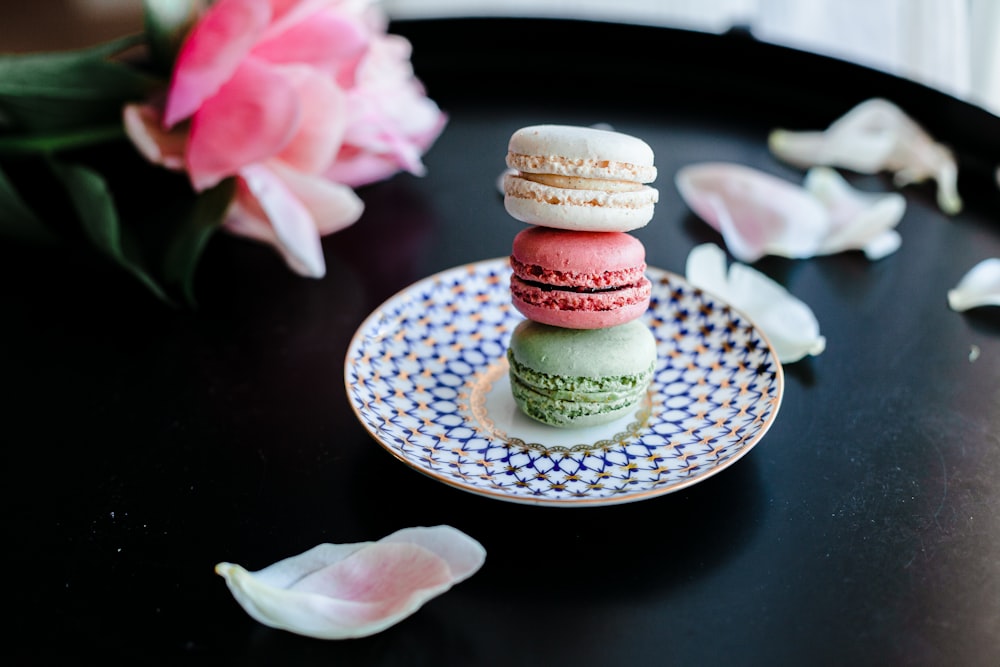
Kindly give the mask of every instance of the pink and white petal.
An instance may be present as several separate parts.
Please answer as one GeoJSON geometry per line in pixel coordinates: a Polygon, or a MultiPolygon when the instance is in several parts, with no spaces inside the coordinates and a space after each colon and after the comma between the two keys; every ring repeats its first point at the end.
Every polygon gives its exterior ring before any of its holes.
{"type": "Polygon", "coordinates": [[[800,132],[783,129],[772,130],[768,138],[768,144],[773,154],[778,158],[802,168],[814,166],[839,166],[862,173],[875,173],[887,168],[887,164],[898,145],[901,128],[901,114],[896,106],[881,98],[873,98],[860,103],[835,121],[823,131],[808,131],[800,132]]]}
{"type": "Polygon", "coordinates": [[[911,145],[912,152],[905,153],[901,158],[908,161],[906,166],[895,172],[893,180],[895,185],[900,187],[913,183],[923,182],[929,178],[935,180],[937,189],[936,198],[939,208],[948,215],[960,213],[964,204],[957,188],[957,165],[953,153],[941,144],[932,143],[919,146],[911,145]]]}
{"type": "Polygon", "coordinates": [[[360,218],[364,210],[364,203],[350,187],[315,175],[302,173],[283,165],[277,161],[271,161],[269,166],[284,182],[291,192],[309,211],[319,235],[324,236],[350,226],[360,218]]]}
{"type": "Polygon", "coordinates": [[[327,173],[328,177],[355,187],[383,180],[403,170],[418,176],[423,176],[426,170],[421,158],[423,154],[442,132],[448,121],[447,115],[441,112],[435,103],[427,98],[404,93],[407,84],[399,84],[400,88],[373,90],[356,89],[349,92],[348,105],[350,115],[342,149],[327,173]]]}
{"type": "Polygon", "coordinates": [[[929,179],[935,180],[937,185],[937,202],[942,211],[949,214],[955,214],[961,211],[963,203],[957,189],[957,164],[953,153],[949,148],[935,141],[922,127],[900,110],[896,109],[899,116],[898,141],[887,161],[886,168],[894,173],[893,178],[895,186],[902,187],[911,183],[919,183],[929,179]]]}
{"type": "Polygon", "coordinates": [[[794,258],[810,257],[816,253],[829,231],[830,225],[829,215],[819,202],[801,187],[769,174],[743,165],[719,162],[690,165],[681,168],[675,175],[675,183],[683,199],[696,214],[721,233],[731,253],[740,261],[753,262],[768,254],[794,258]]]}
{"type": "Polygon", "coordinates": [[[302,112],[298,96],[293,86],[281,72],[269,64],[248,57],[216,95],[206,100],[192,120],[187,153],[187,166],[194,189],[201,191],[213,186],[223,179],[236,174],[242,168],[273,156],[285,147],[298,130],[302,112]]]}
{"type": "Polygon", "coordinates": [[[309,16],[307,20],[289,24],[285,29],[278,31],[274,26],[262,41],[253,48],[254,55],[274,63],[294,63],[307,64],[333,77],[346,69],[352,73],[369,44],[369,33],[365,25],[357,18],[338,11],[317,11],[309,16]]]}
{"type": "Polygon", "coordinates": [[[897,193],[870,193],[853,188],[839,173],[828,167],[813,167],[807,173],[802,186],[827,209],[831,222],[830,232],[817,251],[818,255],[835,253],[850,250],[864,250],[870,259],[881,258],[898,248],[899,235],[894,232],[887,234],[897,226],[905,211],[905,198],[897,193]]]}
{"type": "MultiPolygon", "coordinates": [[[[270,32],[281,32],[289,26],[308,19],[312,15],[333,5],[346,5],[342,0],[269,0],[271,5],[273,17],[270,32]]],[[[350,4],[344,6],[343,11],[356,14],[359,10],[355,8],[361,5],[370,4],[372,0],[351,0],[350,4]]]]}
{"type": "Polygon", "coordinates": [[[959,312],[983,306],[1000,306],[1000,258],[989,258],[981,261],[974,266],[963,276],[955,287],[948,292],[948,300],[950,308],[959,312]]]}
{"type": "Polygon", "coordinates": [[[161,165],[171,170],[180,171],[184,170],[184,153],[187,140],[187,132],[176,128],[168,131],[163,129],[161,112],[155,106],[141,104],[126,104],[123,109],[123,125],[128,137],[143,156],[152,163],[161,165]]]}
{"type": "Polygon", "coordinates": [[[447,563],[455,583],[465,580],[481,568],[484,562],[486,553],[481,544],[459,530],[447,525],[439,525],[431,527],[414,527],[401,529],[383,538],[381,542],[405,542],[419,545],[435,553],[447,563]]]}
{"type": "Polygon", "coordinates": [[[308,573],[288,589],[306,593],[314,593],[349,601],[364,602],[386,609],[394,609],[415,590],[438,587],[449,580],[450,572],[446,562],[431,551],[411,543],[392,543],[379,541],[356,552],[345,559],[308,573]]]}
{"type": "Polygon", "coordinates": [[[428,527],[411,527],[398,530],[376,541],[341,544],[324,543],[296,556],[283,559],[253,574],[262,582],[271,586],[286,588],[290,587],[309,573],[347,558],[358,551],[379,543],[411,543],[422,547],[442,558],[448,565],[455,583],[469,577],[482,566],[486,553],[481,544],[464,533],[448,525],[439,525],[428,527]]]}
{"type": "Polygon", "coordinates": [[[769,148],[776,157],[799,167],[824,166],[841,167],[862,173],[893,172],[895,184],[899,187],[929,179],[936,179],[938,205],[945,213],[954,214],[962,209],[962,201],[957,190],[957,165],[951,150],[936,141],[917,123],[896,105],[882,98],[871,98],[857,105],[823,131],[796,132],[784,129],[773,130],[768,137],[769,148]]]}
{"type": "Polygon", "coordinates": [[[280,560],[253,573],[256,580],[261,583],[276,588],[290,588],[309,573],[317,571],[332,564],[343,560],[360,550],[376,543],[373,541],[340,544],[324,543],[315,546],[300,554],[280,560]]]}
{"type": "Polygon", "coordinates": [[[428,599],[448,589],[448,570],[445,562],[427,550],[412,544],[389,545],[376,543],[343,560],[306,575],[304,589],[297,586],[286,589],[269,587],[255,579],[253,575],[237,565],[222,563],[216,567],[216,572],[225,577],[235,598],[254,619],[271,627],[321,639],[342,639],[362,637],[377,633],[411,615],[428,599]]]}
{"type": "Polygon", "coordinates": [[[236,192],[225,214],[223,225],[223,229],[232,234],[277,247],[278,243],[275,232],[267,216],[245,184],[242,179],[236,178],[236,192]]]}
{"type": "Polygon", "coordinates": [[[430,597],[451,587],[452,578],[448,563],[432,551],[413,543],[395,543],[379,541],[353,554],[345,559],[308,574],[288,590],[319,595],[328,599],[327,610],[338,611],[339,623],[346,627],[382,629],[413,613],[430,597]],[[342,612],[348,610],[352,612],[349,617],[343,617],[342,612]]]}
{"type": "Polygon", "coordinates": [[[305,593],[268,585],[262,582],[251,572],[236,564],[224,562],[215,565],[215,572],[224,578],[230,591],[237,602],[253,619],[267,626],[306,636],[327,639],[339,639],[357,636],[350,624],[351,619],[370,615],[364,604],[334,600],[320,595],[305,593]]]}
{"type": "Polygon", "coordinates": [[[360,150],[356,147],[345,145],[329,168],[324,173],[325,177],[333,181],[340,182],[353,187],[359,187],[384,180],[394,175],[400,171],[400,165],[394,157],[360,150]]]}
{"type": "Polygon", "coordinates": [[[819,324],[812,310],[803,302],[795,297],[782,286],[765,275],[745,265],[733,262],[729,271],[729,282],[734,305],[747,313],[753,323],[761,329],[782,363],[792,363],[810,355],[814,356],[824,352],[827,340],[820,333],[819,324]]]}
{"type": "Polygon", "coordinates": [[[861,249],[867,258],[872,261],[876,261],[896,252],[901,246],[902,238],[900,234],[894,230],[888,230],[877,236],[869,240],[861,249]]]}
{"type": "Polygon", "coordinates": [[[349,91],[348,107],[350,111],[343,149],[328,174],[332,178],[353,186],[358,186],[384,179],[402,169],[419,176],[426,171],[420,157],[437,138],[447,123],[447,118],[433,101],[426,97],[422,84],[415,78],[409,58],[411,47],[408,41],[395,35],[382,35],[372,41],[371,47],[358,67],[356,86],[349,91]]]}
{"type": "Polygon", "coordinates": [[[727,260],[725,251],[713,243],[703,243],[690,250],[686,261],[685,272],[687,281],[692,285],[710,294],[724,299],[728,299],[727,268],[727,260]]]}
{"type": "Polygon", "coordinates": [[[277,155],[280,159],[298,170],[310,173],[320,173],[332,163],[340,148],[346,127],[346,98],[342,89],[329,77],[312,68],[302,65],[275,66],[275,70],[280,71],[291,85],[298,97],[300,113],[297,131],[277,155]]]}
{"type": "Polygon", "coordinates": [[[485,551],[478,542],[450,526],[404,529],[378,541],[346,545],[321,544],[300,555],[285,559],[253,574],[232,563],[218,563],[215,571],[223,576],[237,601],[253,618],[266,625],[317,638],[340,639],[366,636],[379,632],[413,614],[428,600],[446,591],[478,570],[485,560],[485,551]]]}
{"type": "Polygon", "coordinates": [[[305,206],[273,171],[262,165],[252,165],[240,171],[240,184],[234,204],[229,210],[224,224],[228,231],[269,243],[277,249],[289,267],[298,274],[309,277],[320,278],[325,275],[325,264],[319,234],[311,214],[305,206]]]}
{"type": "Polygon", "coordinates": [[[826,341],[820,334],[818,323],[811,309],[803,302],[791,295],[783,286],[752,268],[738,262],[733,263],[724,279],[720,278],[720,270],[725,270],[725,253],[713,244],[703,244],[691,250],[686,265],[687,279],[690,284],[717,296],[745,314],[767,339],[781,363],[792,363],[808,355],[817,355],[825,351],[826,341]]]}
{"type": "Polygon", "coordinates": [[[890,134],[883,134],[874,136],[856,135],[832,136],[824,132],[806,131],[800,132],[783,129],[775,129],[768,135],[768,144],[770,152],[783,161],[803,169],[819,165],[845,168],[860,173],[873,174],[883,170],[887,160],[895,145],[896,137],[890,134]]]}
{"type": "Polygon", "coordinates": [[[207,10],[185,39],[175,63],[164,118],[167,128],[189,117],[231,77],[263,34],[271,18],[271,10],[268,0],[219,0],[207,10]]]}

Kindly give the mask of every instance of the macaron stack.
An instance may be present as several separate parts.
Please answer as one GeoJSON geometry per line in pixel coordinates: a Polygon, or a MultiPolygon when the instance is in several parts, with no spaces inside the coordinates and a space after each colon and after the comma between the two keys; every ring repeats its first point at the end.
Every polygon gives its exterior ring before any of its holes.
{"type": "Polygon", "coordinates": [[[536,125],[517,130],[510,139],[506,161],[509,170],[504,179],[504,204],[509,215],[531,226],[515,236],[510,261],[513,272],[510,285],[513,306],[528,319],[515,327],[508,351],[512,394],[521,411],[537,421],[560,427],[592,426],[611,422],[634,411],[648,388],[655,367],[656,343],[649,328],[639,321],[650,303],[651,285],[645,274],[645,247],[628,232],[645,226],[652,218],[659,191],[647,185],[656,179],[652,148],[638,138],[616,132],[576,126],[536,125]]]}

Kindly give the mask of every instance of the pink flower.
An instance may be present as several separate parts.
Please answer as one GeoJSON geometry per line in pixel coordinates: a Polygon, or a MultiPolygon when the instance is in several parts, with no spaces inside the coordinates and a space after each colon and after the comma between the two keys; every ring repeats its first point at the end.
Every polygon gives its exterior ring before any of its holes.
{"type": "Polygon", "coordinates": [[[188,35],[177,58],[165,103],[126,107],[125,126],[133,142],[147,158],[166,167],[186,170],[195,191],[207,190],[226,178],[237,178],[237,193],[225,217],[226,230],[274,245],[292,269],[303,275],[321,277],[326,272],[319,238],[356,222],[364,207],[352,188],[383,180],[402,170],[423,175],[422,155],[442,131],[447,118],[425,94],[410,65],[410,45],[403,37],[385,34],[387,19],[370,0],[219,0],[204,13],[188,35]]]}

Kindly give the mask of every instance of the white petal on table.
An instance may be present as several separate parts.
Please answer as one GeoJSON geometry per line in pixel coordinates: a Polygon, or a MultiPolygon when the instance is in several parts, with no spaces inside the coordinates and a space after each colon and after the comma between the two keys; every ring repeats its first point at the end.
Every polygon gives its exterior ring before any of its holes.
{"type": "Polygon", "coordinates": [[[773,130],[768,137],[769,148],[776,157],[801,168],[820,166],[840,167],[863,173],[873,174],[882,171],[892,172],[895,184],[900,187],[930,179],[936,180],[938,205],[945,213],[956,214],[963,208],[957,188],[957,164],[951,150],[937,141],[896,105],[882,98],[871,98],[857,105],[822,131],[794,131],[781,128],[773,130]]]}
{"type": "Polygon", "coordinates": [[[708,162],[684,166],[675,173],[675,184],[686,204],[703,220],[722,234],[727,247],[736,259],[750,264],[768,254],[794,258],[805,258],[815,254],[830,231],[829,215],[820,202],[800,186],[765,172],[743,165],[725,162],[708,162]]]}
{"type": "Polygon", "coordinates": [[[807,172],[803,185],[794,184],[779,177],[745,165],[722,162],[691,164],[679,169],[675,176],[675,183],[683,199],[694,212],[722,235],[728,249],[737,260],[751,264],[767,254],[798,259],[860,249],[872,260],[881,258],[897,250],[902,240],[895,230],[905,211],[905,199],[898,193],[872,193],[855,189],[831,167],[813,167],[807,172]]]}
{"type": "Polygon", "coordinates": [[[831,226],[830,232],[824,239],[817,253],[825,255],[851,250],[862,250],[870,260],[881,259],[898,249],[901,243],[901,236],[895,230],[905,211],[905,198],[898,193],[874,193],[861,191],[853,187],[834,169],[827,167],[812,167],[806,174],[803,187],[821,202],[829,213],[831,226]]]}
{"type": "Polygon", "coordinates": [[[690,284],[720,298],[745,314],[767,339],[782,363],[792,363],[806,356],[820,354],[825,350],[826,340],[820,333],[818,321],[809,306],[789,293],[785,288],[765,275],[746,265],[734,261],[726,273],[726,253],[716,245],[709,243],[697,246],[689,253],[686,265],[686,278],[690,284]]]}
{"type": "Polygon", "coordinates": [[[947,292],[949,307],[956,311],[963,311],[982,306],[1000,306],[1000,258],[989,258],[981,261],[974,266],[963,276],[955,287],[947,292]]]}
{"type": "Polygon", "coordinates": [[[347,544],[323,544],[254,572],[232,563],[219,563],[214,570],[224,578],[235,599],[252,618],[268,626],[320,639],[341,639],[367,636],[382,631],[416,612],[425,602],[443,593],[478,570],[485,560],[485,550],[478,542],[455,528],[443,526],[404,528],[378,541],[347,544]]]}

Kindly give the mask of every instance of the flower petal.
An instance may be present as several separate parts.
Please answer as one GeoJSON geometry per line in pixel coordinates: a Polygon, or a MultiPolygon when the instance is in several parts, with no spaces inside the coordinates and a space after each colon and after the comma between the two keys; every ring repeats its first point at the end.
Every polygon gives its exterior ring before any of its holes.
{"type": "Polygon", "coordinates": [[[289,168],[278,162],[269,163],[270,169],[280,178],[292,193],[308,210],[318,233],[322,236],[338,231],[356,222],[361,216],[364,210],[364,204],[351,187],[321,177],[303,173],[289,168]]]}
{"type": "Polygon", "coordinates": [[[252,165],[241,170],[236,197],[228,212],[224,225],[230,232],[269,243],[277,249],[291,269],[303,276],[318,278],[325,276],[325,264],[318,230],[310,212],[275,172],[263,165],[252,165]]]}
{"type": "Polygon", "coordinates": [[[894,230],[905,212],[905,198],[898,193],[869,193],[855,189],[836,171],[827,167],[814,167],[807,172],[803,187],[825,207],[830,216],[831,229],[816,252],[821,255],[851,250],[863,250],[870,259],[875,260],[892,253],[899,247],[900,237],[894,230]]]}
{"type": "Polygon", "coordinates": [[[298,130],[301,117],[301,104],[293,86],[277,67],[249,58],[242,63],[233,76],[220,90],[218,94],[206,100],[192,120],[187,157],[187,165],[192,183],[199,192],[215,185],[224,178],[235,175],[241,168],[275,155],[285,147],[298,130]]]}
{"type": "Polygon", "coordinates": [[[152,163],[161,165],[171,170],[180,171],[184,169],[184,151],[187,139],[187,133],[178,129],[164,130],[161,122],[162,118],[158,109],[150,105],[128,104],[123,107],[123,124],[128,137],[144,157],[152,163]]]}
{"type": "Polygon", "coordinates": [[[296,133],[278,154],[279,158],[299,170],[312,173],[319,173],[329,166],[339,150],[346,127],[346,100],[343,92],[332,79],[311,68],[295,65],[281,67],[282,72],[295,91],[301,110],[296,133]]]}
{"type": "Polygon", "coordinates": [[[189,117],[232,76],[263,33],[272,17],[268,0],[219,0],[205,12],[186,38],[175,62],[164,118],[167,128],[189,117]]]}
{"type": "Polygon", "coordinates": [[[726,252],[713,244],[701,244],[690,251],[686,265],[686,276],[691,285],[717,296],[745,314],[760,330],[771,345],[781,363],[792,363],[808,355],[818,355],[825,350],[826,340],[820,335],[818,322],[808,305],[794,297],[782,286],[768,277],[746,265],[733,262],[726,277],[726,252]]]}
{"type": "Polygon", "coordinates": [[[330,77],[353,71],[369,43],[368,29],[355,17],[350,16],[341,11],[319,11],[307,16],[308,20],[300,20],[277,32],[273,28],[253,50],[254,55],[274,63],[299,63],[318,68],[330,77]]]}
{"type": "Polygon", "coordinates": [[[225,578],[230,591],[248,614],[265,625],[316,638],[335,639],[362,637],[379,632],[413,614],[427,601],[469,577],[481,567],[485,559],[485,551],[479,543],[450,526],[404,528],[378,541],[343,545],[321,544],[297,556],[287,558],[257,572],[249,572],[238,565],[224,562],[216,565],[216,572],[225,578]]]}
{"type": "Polygon", "coordinates": [[[886,168],[898,146],[900,139],[902,115],[894,105],[882,99],[872,99],[861,103],[836,120],[825,131],[809,131],[799,132],[782,129],[774,129],[768,137],[769,149],[779,158],[801,168],[821,165],[842,167],[861,173],[876,173],[886,168]]]}
{"type": "Polygon", "coordinates": [[[863,246],[862,250],[867,258],[874,261],[885,257],[893,253],[900,248],[902,239],[899,233],[894,230],[888,230],[870,240],[863,246]]]}
{"type": "Polygon", "coordinates": [[[710,293],[725,298],[728,294],[726,255],[722,249],[711,243],[703,243],[691,249],[686,260],[685,274],[688,281],[691,285],[710,293]]]}
{"type": "Polygon", "coordinates": [[[893,172],[895,184],[900,187],[932,178],[936,180],[938,205],[945,213],[954,214],[961,210],[962,202],[957,190],[957,166],[953,153],[945,146],[937,142],[919,125],[894,104],[882,98],[872,98],[859,104],[831,124],[826,130],[797,132],[784,129],[773,129],[768,138],[769,148],[776,157],[802,168],[817,166],[841,167],[862,173],[893,172]]]}
{"type": "Polygon", "coordinates": [[[411,45],[406,39],[396,35],[380,35],[372,41],[369,51],[358,66],[356,86],[348,92],[350,115],[341,152],[327,173],[328,178],[356,187],[382,180],[402,170],[421,177],[426,171],[420,157],[442,132],[447,122],[447,117],[434,102],[425,96],[423,85],[415,78],[410,60],[411,45]]]}
{"type": "Polygon", "coordinates": [[[274,14],[270,31],[281,32],[289,25],[297,23],[334,4],[343,5],[342,10],[356,13],[371,2],[371,0],[363,0],[345,3],[338,0],[269,0],[274,14]]]}
{"type": "Polygon", "coordinates": [[[743,262],[753,262],[768,254],[794,258],[810,257],[817,252],[830,229],[829,216],[820,203],[801,187],[756,169],[738,164],[717,162],[689,165],[681,168],[675,175],[675,183],[683,199],[696,214],[721,233],[732,255],[743,262]]]}
{"type": "Polygon", "coordinates": [[[1000,306],[1000,258],[987,258],[978,263],[964,275],[956,286],[948,292],[948,299],[949,305],[953,310],[962,311],[981,306],[1000,306]]]}

